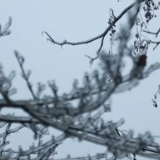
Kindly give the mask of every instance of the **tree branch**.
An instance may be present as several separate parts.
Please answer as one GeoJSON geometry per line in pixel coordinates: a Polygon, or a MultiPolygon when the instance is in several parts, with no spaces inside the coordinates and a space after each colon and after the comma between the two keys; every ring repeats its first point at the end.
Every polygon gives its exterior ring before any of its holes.
{"type": "Polygon", "coordinates": [[[145,1],[146,0],[140,0],[137,2],[135,2],[130,5],[125,9],[121,12],[119,16],[115,17],[114,21],[111,23],[112,24],[108,26],[104,32],[99,35],[88,40],[83,41],[79,42],[70,42],[66,40],[65,40],[62,42],[61,43],[54,40],[46,31],[42,32],[42,36],[44,33],[49,37],[46,39],[53,43],[61,46],[62,48],[62,46],[67,44],[68,45],[76,45],[87,44],[99,39],[102,38],[101,41],[101,43],[99,49],[97,51],[97,56],[94,58],[92,58],[88,56],[87,57],[91,59],[90,62],[90,64],[92,64],[94,60],[98,59],[99,55],[100,50],[101,51],[103,44],[104,38],[110,30],[112,27],[113,26],[120,20],[125,13],[126,13],[138,3],[141,3],[145,1]]]}

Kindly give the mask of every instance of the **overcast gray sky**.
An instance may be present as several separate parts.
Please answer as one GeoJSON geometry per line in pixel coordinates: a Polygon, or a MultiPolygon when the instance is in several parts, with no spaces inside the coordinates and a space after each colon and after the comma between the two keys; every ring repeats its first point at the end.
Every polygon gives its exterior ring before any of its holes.
{"type": "MultiPolygon", "coordinates": [[[[134,1],[130,0],[122,0],[118,4],[117,0],[56,0],[48,0],[44,1],[40,0],[13,0],[0,0],[0,23],[3,27],[8,20],[9,15],[13,18],[13,23],[10,29],[12,32],[10,36],[2,37],[0,40],[0,62],[3,66],[6,74],[8,75],[12,70],[16,70],[17,75],[13,85],[18,89],[18,93],[12,98],[17,99],[28,99],[32,97],[26,87],[26,85],[20,75],[20,69],[13,53],[14,49],[18,51],[25,57],[25,68],[32,70],[31,80],[35,90],[37,82],[45,83],[49,80],[55,79],[60,93],[67,92],[71,90],[73,79],[77,78],[81,84],[84,73],[86,71],[90,72],[97,67],[99,60],[95,61],[91,69],[89,66],[89,59],[84,56],[86,54],[95,57],[98,48],[100,44],[99,40],[87,45],[71,46],[63,46],[63,49],[59,46],[52,44],[46,40],[46,36],[42,36],[42,31],[46,31],[57,41],[62,42],[64,39],[75,42],[85,40],[93,37],[103,32],[108,25],[109,9],[112,8],[116,16],[126,7],[134,1]]],[[[150,131],[155,135],[160,135],[159,123],[160,121],[160,108],[154,108],[151,99],[156,90],[159,83],[160,70],[154,73],[148,78],[141,82],[139,86],[131,91],[125,93],[112,96],[112,112],[106,114],[104,119],[109,120],[117,121],[121,118],[125,118],[125,123],[122,128],[126,130],[133,129],[136,134],[150,131]]],[[[73,157],[76,156],[84,156],[89,153],[95,155],[96,153],[105,151],[105,147],[100,147],[87,142],[78,143],[77,140],[67,140],[57,149],[58,153],[55,157],[62,158],[69,154],[73,157]]],[[[32,135],[30,131],[24,129],[16,135],[11,136],[11,146],[16,148],[21,144],[26,150],[32,142],[32,135]]],[[[160,61],[160,50],[159,47],[154,51],[150,49],[148,55],[149,63],[160,61]]],[[[157,31],[159,27],[160,17],[159,10],[157,13],[158,17],[149,25],[149,29],[153,31],[157,31]]],[[[109,47],[109,35],[105,38],[105,42],[103,48],[108,51],[109,47]]],[[[125,24],[126,20],[126,16],[117,24],[125,24]]],[[[16,111],[17,116],[23,113],[19,111],[16,111]]],[[[149,37],[154,40],[154,36],[147,36],[149,37]]],[[[54,132],[57,136],[59,132],[54,131],[54,132]]],[[[46,93],[50,93],[49,89],[47,89],[46,93]]]]}

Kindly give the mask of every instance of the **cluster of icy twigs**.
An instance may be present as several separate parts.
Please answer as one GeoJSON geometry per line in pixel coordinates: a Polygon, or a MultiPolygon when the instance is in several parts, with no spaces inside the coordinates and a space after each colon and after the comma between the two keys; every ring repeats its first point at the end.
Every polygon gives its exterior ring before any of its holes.
{"type": "MultiPolygon", "coordinates": [[[[140,2],[137,1],[137,4],[134,11],[130,13],[128,17],[129,19],[127,25],[121,29],[121,40],[119,43],[119,49],[117,55],[108,54],[103,51],[100,55],[102,73],[94,70],[92,78],[87,72],[84,77],[84,83],[83,87],[78,87],[78,80],[75,80],[73,84],[73,88],[70,93],[61,95],[63,96],[58,95],[58,89],[54,81],[52,82],[48,82],[48,84],[53,93],[53,96],[49,96],[45,95],[42,99],[42,93],[45,89],[45,85],[39,83],[38,88],[35,94],[29,79],[31,73],[30,71],[26,72],[23,65],[25,60],[16,50],[15,55],[22,71],[22,77],[26,82],[29,90],[33,96],[33,100],[18,100],[16,101],[11,99],[11,95],[16,94],[16,89],[12,87],[12,81],[15,76],[15,72],[13,70],[7,78],[5,75],[2,66],[0,68],[0,92],[2,97],[0,100],[0,105],[1,109],[6,108],[21,108],[30,115],[27,117],[14,116],[14,114],[0,115],[0,128],[5,127],[5,132],[0,135],[1,140],[0,147],[0,159],[5,160],[14,160],[23,159],[27,160],[31,159],[35,160],[50,159],[56,154],[55,150],[62,142],[68,138],[72,138],[76,137],[80,141],[85,140],[106,147],[108,152],[104,153],[99,153],[94,156],[81,157],[77,158],[72,158],[69,156],[64,159],[71,160],[69,159],[80,160],[92,160],[105,158],[109,159],[125,158],[126,157],[130,158],[131,154],[135,160],[136,155],[157,159],[160,159],[160,146],[154,142],[153,136],[148,132],[135,138],[133,135],[133,131],[129,131],[125,134],[117,128],[124,123],[123,119],[116,123],[111,122],[113,121],[106,122],[101,117],[102,114],[111,110],[109,104],[105,104],[112,94],[117,93],[122,93],[133,88],[138,85],[140,81],[148,77],[150,73],[160,68],[160,63],[153,64],[149,68],[136,66],[135,58],[132,53],[133,53],[134,47],[127,47],[127,43],[130,37],[130,31],[132,28],[135,21],[135,18],[139,10],[140,2]],[[29,149],[25,151],[20,147],[18,151],[12,149],[6,148],[9,143],[7,140],[7,136],[20,130],[26,127],[30,129],[34,132],[34,138],[38,140],[38,146],[32,145],[29,149]],[[52,139],[47,142],[42,141],[43,136],[48,135],[48,127],[52,127],[63,132],[63,134],[56,138],[52,135],[52,139]],[[133,63],[133,67],[129,74],[125,76],[122,76],[122,70],[124,62],[124,57],[130,57],[133,63]],[[19,127],[11,128],[14,123],[22,124],[19,127]],[[72,100],[77,100],[77,106],[72,105],[72,100]],[[107,157],[107,153],[112,153],[114,157],[110,158],[107,157]],[[93,116],[93,111],[97,112],[93,116]]],[[[1,37],[10,34],[9,28],[11,24],[11,19],[1,31],[1,37]]]]}

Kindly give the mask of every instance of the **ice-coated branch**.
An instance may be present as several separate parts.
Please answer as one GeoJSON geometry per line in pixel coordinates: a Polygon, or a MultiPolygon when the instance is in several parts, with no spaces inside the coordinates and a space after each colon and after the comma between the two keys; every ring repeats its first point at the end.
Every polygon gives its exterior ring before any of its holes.
{"type": "Polygon", "coordinates": [[[156,35],[157,38],[160,31],[160,27],[157,32],[154,32],[143,30],[142,31],[149,34],[156,35]]]}
{"type": "Polygon", "coordinates": [[[11,31],[9,29],[12,23],[12,19],[10,16],[9,19],[8,23],[6,23],[6,24],[3,28],[3,30],[1,24],[0,26],[0,37],[5,36],[6,36],[10,35],[11,31]]]}
{"type": "MultiPolygon", "coordinates": [[[[48,40],[54,44],[60,45],[62,48],[62,46],[67,44],[68,45],[76,45],[87,44],[92,42],[101,38],[101,43],[99,49],[97,51],[97,56],[94,58],[89,57],[91,56],[86,56],[91,59],[90,62],[91,65],[95,59],[96,60],[98,57],[99,59],[99,53],[101,50],[103,46],[103,42],[105,37],[110,30],[113,30],[113,34],[115,31],[113,28],[114,25],[115,27],[115,25],[127,12],[135,6],[138,4],[136,3],[141,3],[145,1],[146,0],[140,0],[138,1],[137,1],[133,3],[130,5],[119,14],[119,16],[115,17],[114,15],[109,21],[109,25],[104,32],[97,36],[85,41],[79,42],[70,42],[66,40],[64,40],[64,41],[60,43],[61,42],[56,42],[46,31],[42,32],[42,36],[44,32],[48,37],[47,40],[48,40]]],[[[112,12],[112,16],[113,14],[113,10],[111,10],[112,12]]]]}
{"type": "MultiPolygon", "coordinates": [[[[156,63],[146,68],[147,60],[147,53],[149,44],[154,43],[158,45],[160,43],[149,40],[142,39],[143,35],[141,34],[144,23],[142,19],[138,20],[137,16],[140,10],[140,6],[144,4],[145,15],[147,23],[153,18],[153,14],[150,10],[156,4],[151,0],[139,0],[132,4],[122,11],[120,15],[116,17],[112,8],[110,11],[109,27],[104,32],[97,36],[86,41],[73,43],[71,42],[65,41],[61,43],[54,41],[50,35],[46,32],[43,32],[48,36],[48,40],[58,45],[62,46],[66,44],[73,45],[87,44],[99,39],[101,39],[101,44],[97,52],[97,57],[93,58],[87,57],[91,59],[90,64],[99,57],[101,61],[101,69],[102,73],[96,70],[91,74],[86,73],[84,77],[84,81],[82,86],[78,86],[78,80],[73,81],[73,88],[70,92],[59,95],[55,81],[49,81],[48,85],[54,95],[50,96],[46,95],[42,98],[42,93],[45,89],[45,85],[38,83],[37,92],[34,92],[29,78],[31,73],[30,71],[26,72],[24,66],[25,58],[20,55],[18,51],[14,52],[19,65],[22,72],[22,76],[25,81],[33,99],[31,100],[12,100],[11,95],[15,94],[16,89],[12,87],[12,81],[15,76],[15,72],[13,70],[8,77],[5,75],[2,66],[0,66],[0,94],[2,95],[2,99],[0,99],[0,108],[3,109],[7,108],[20,109],[26,112],[29,116],[16,116],[9,114],[5,115],[1,113],[0,118],[0,128],[6,127],[5,131],[0,136],[1,140],[0,149],[0,159],[9,160],[43,160],[52,159],[56,153],[56,148],[68,138],[77,138],[80,142],[84,140],[99,145],[103,146],[108,149],[106,154],[98,154],[94,156],[72,158],[74,160],[93,160],[105,158],[107,153],[112,153],[113,157],[111,158],[107,158],[107,160],[115,160],[118,158],[122,158],[129,157],[132,153],[134,160],[135,160],[136,155],[158,159],[160,158],[160,147],[154,140],[154,136],[149,132],[139,135],[136,138],[132,130],[125,134],[118,128],[125,123],[122,118],[118,122],[106,121],[102,118],[102,115],[112,110],[109,103],[108,105],[108,100],[113,94],[122,93],[134,88],[154,71],[160,68],[160,64],[156,63]],[[32,144],[28,150],[25,150],[21,147],[16,151],[12,149],[6,149],[9,142],[7,139],[8,135],[15,133],[23,128],[27,128],[34,132],[34,140],[38,140],[38,145],[32,144]],[[121,26],[120,32],[118,35],[119,45],[118,52],[115,56],[111,53],[101,51],[103,44],[103,40],[110,30],[112,37],[115,32],[115,24],[128,12],[128,20],[125,26],[121,26]],[[134,46],[128,47],[128,43],[131,31],[136,21],[137,28],[140,26],[141,27],[140,31],[137,30],[136,39],[134,46]],[[52,137],[52,139],[47,142],[43,142],[43,137],[49,135],[49,127],[60,131],[64,134],[56,138],[52,137]],[[130,57],[133,64],[133,67],[127,75],[122,76],[122,72],[124,65],[124,57],[130,57]],[[20,123],[21,126],[11,129],[11,125],[15,123],[20,123]],[[72,104],[73,99],[78,101],[77,105],[72,104]],[[143,152],[147,150],[147,154],[143,152]],[[32,158],[33,154],[36,158],[32,158]],[[96,112],[94,115],[92,111],[96,112]]],[[[8,30],[11,24],[11,17],[8,24],[4,28],[3,35],[1,31],[1,36],[10,33],[8,30]]],[[[111,42],[114,42],[116,38],[112,38],[111,42]]],[[[69,156],[66,160],[73,160],[69,156]]],[[[159,32],[158,30],[156,36],[159,32]]]]}

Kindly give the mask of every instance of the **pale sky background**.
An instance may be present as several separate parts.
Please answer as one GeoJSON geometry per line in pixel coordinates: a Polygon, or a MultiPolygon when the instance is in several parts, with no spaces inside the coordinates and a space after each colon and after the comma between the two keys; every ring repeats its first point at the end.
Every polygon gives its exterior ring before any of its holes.
{"type": "MultiPolygon", "coordinates": [[[[89,59],[84,56],[86,54],[95,57],[98,48],[100,44],[100,40],[91,43],[86,45],[72,46],[63,46],[62,50],[60,46],[52,44],[46,40],[46,36],[42,36],[42,31],[46,31],[57,41],[61,42],[65,39],[72,42],[82,41],[98,35],[103,32],[108,25],[109,11],[110,7],[114,10],[115,16],[118,16],[121,11],[133,2],[132,0],[122,0],[118,4],[117,0],[44,0],[46,1],[38,0],[0,0],[0,23],[3,27],[8,21],[8,17],[11,16],[13,20],[11,28],[11,35],[0,38],[0,64],[1,62],[7,75],[13,70],[18,74],[14,80],[13,86],[17,88],[19,92],[12,98],[17,99],[28,99],[32,97],[26,87],[24,80],[20,77],[20,69],[13,52],[15,50],[19,51],[25,58],[25,68],[34,71],[30,79],[36,89],[37,82],[45,83],[49,80],[55,79],[60,93],[67,92],[71,90],[73,79],[77,78],[81,84],[83,76],[86,71],[90,72],[98,66],[99,60],[95,61],[91,69],[89,66],[89,59]]],[[[125,118],[125,124],[120,128],[126,130],[133,129],[136,134],[143,133],[150,130],[152,134],[160,136],[159,121],[160,123],[160,108],[154,108],[151,100],[158,87],[160,74],[160,70],[158,70],[148,78],[142,81],[138,87],[125,93],[112,96],[112,112],[105,114],[106,121],[109,120],[116,122],[122,118],[125,118]]],[[[79,156],[87,156],[88,153],[94,155],[99,152],[102,153],[106,149],[103,147],[97,146],[91,143],[85,142],[80,143],[76,140],[67,140],[57,149],[58,153],[57,158],[65,158],[69,153],[72,157],[79,156]]],[[[22,129],[19,133],[10,136],[11,142],[11,147],[17,149],[20,144],[26,150],[32,143],[32,133],[26,129],[22,129]]],[[[152,46],[148,53],[149,64],[160,61],[160,50],[159,46],[155,51],[151,49],[155,46],[152,46]]],[[[153,23],[149,25],[149,29],[153,31],[157,31],[159,27],[160,17],[160,12],[158,9],[157,13],[158,17],[151,22],[153,23]]],[[[109,35],[106,36],[103,48],[108,51],[109,47],[109,35]]],[[[126,20],[126,16],[117,23],[125,25],[126,20]]],[[[22,111],[16,111],[15,115],[21,115],[22,111]]],[[[58,130],[50,133],[59,134],[58,130]]],[[[153,40],[155,36],[147,36],[153,40]]],[[[48,88],[45,93],[51,93],[48,88]]],[[[8,111],[13,114],[13,109],[8,111]]],[[[46,140],[50,138],[49,136],[46,140]]]]}

